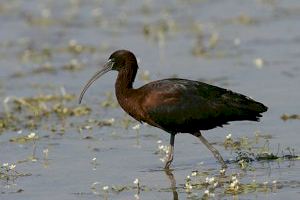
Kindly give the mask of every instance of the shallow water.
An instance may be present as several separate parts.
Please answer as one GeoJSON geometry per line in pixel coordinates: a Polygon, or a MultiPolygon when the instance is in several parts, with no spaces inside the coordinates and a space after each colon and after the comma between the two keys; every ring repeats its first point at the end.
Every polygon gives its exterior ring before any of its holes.
{"type": "MultiPolygon", "coordinates": [[[[119,49],[129,49],[135,53],[138,58],[140,67],[138,78],[135,83],[136,87],[143,85],[149,72],[151,80],[176,76],[191,79],[204,81],[242,93],[262,102],[270,108],[259,122],[235,122],[228,126],[204,132],[208,140],[216,146],[226,160],[234,159],[237,155],[233,151],[224,149],[223,143],[229,132],[235,140],[242,137],[255,138],[255,132],[271,136],[268,141],[271,153],[290,147],[296,155],[300,154],[298,146],[300,125],[299,120],[281,120],[282,114],[299,114],[300,102],[299,86],[300,82],[300,25],[300,3],[296,0],[283,1],[269,0],[244,1],[232,0],[224,2],[219,0],[213,1],[183,0],[158,2],[153,0],[141,1],[134,0],[92,1],[62,1],[38,0],[26,1],[0,1],[0,19],[1,23],[0,42],[0,94],[1,102],[9,99],[8,105],[12,107],[13,98],[29,97],[41,95],[69,93],[78,95],[82,87],[91,76],[106,60],[113,51],[119,49]],[[70,62],[76,70],[69,70],[70,62]]],[[[169,135],[158,129],[143,125],[136,131],[131,128],[138,123],[130,121],[128,130],[124,128],[124,119],[131,119],[118,107],[102,107],[101,103],[107,99],[107,92],[114,92],[114,80],[117,74],[113,72],[102,77],[86,93],[83,103],[92,109],[91,114],[60,119],[52,116],[42,119],[37,129],[23,126],[21,130],[6,129],[0,133],[0,164],[16,163],[15,170],[28,175],[11,180],[1,180],[0,199],[176,199],[176,193],[179,199],[200,199],[204,194],[205,188],[195,189],[188,193],[185,187],[186,177],[196,170],[204,174],[196,177],[203,181],[207,177],[217,177],[220,167],[211,154],[195,137],[184,134],[177,135],[175,143],[175,157],[172,168],[177,188],[172,190],[171,181],[164,171],[160,156],[156,154],[158,147],[157,141],[161,140],[163,144],[168,144],[169,135]],[[111,126],[99,126],[91,123],[86,130],[78,131],[78,124],[82,125],[89,119],[105,120],[115,118],[111,126]],[[14,137],[27,135],[31,132],[35,132],[39,138],[25,143],[9,142],[14,137]],[[133,181],[139,179],[141,189],[139,193],[133,181]],[[34,151],[35,159],[28,159],[34,151]],[[102,190],[108,185],[108,191],[102,190]],[[47,157],[44,149],[48,149],[47,157]]],[[[252,170],[242,170],[238,164],[230,164],[226,175],[238,174],[239,181],[245,185],[255,181],[262,184],[258,190],[245,192],[234,195],[225,193],[226,184],[215,188],[214,193],[216,199],[298,199],[300,185],[299,160],[292,160],[255,162],[251,164],[252,170]]],[[[68,105],[77,106],[77,100],[73,99],[68,105]]],[[[1,117],[6,109],[4,103],[1,109],[1,117]]],[[[262,138],[257,146],[263,146],[265,142],[262,138]]]]}

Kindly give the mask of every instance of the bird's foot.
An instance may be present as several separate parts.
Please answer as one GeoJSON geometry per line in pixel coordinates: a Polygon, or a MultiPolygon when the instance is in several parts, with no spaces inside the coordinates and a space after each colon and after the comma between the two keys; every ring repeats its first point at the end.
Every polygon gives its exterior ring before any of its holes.
{"type": "Polygon", "coordinates": [[[170,152],[168,156],[168,158],[165,164],[165,168],[164,166],[165,169],[169,169],[171,164],[172,164],[173,158],[173,152],[170,152]]]}
{"type": "Polygon", "coordinates": [[[224,163],[226,162],[220,164],[222,164],[222,169],[227,169],[229,167],[224,163]]]}
{"type": "Polygon", "coordinates": [[[170,168],[170,166],[172,162],[172,160],[168,160],[165,164],[165,165],[164,169],[169,170],[170,168]]]}

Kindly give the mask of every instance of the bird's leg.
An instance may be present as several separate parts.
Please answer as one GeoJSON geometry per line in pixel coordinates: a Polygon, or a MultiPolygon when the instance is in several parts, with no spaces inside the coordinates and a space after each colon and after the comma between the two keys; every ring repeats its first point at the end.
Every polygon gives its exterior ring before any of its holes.
{"type": "Polygon", "coordinates": [[[201,141],[213,154],[216,159],[222,164],[222,168],[227,168],[227,166],[221,155],[218,151],[218,150],[213,147],[202,135],[200,131],[199,133],[196,133],[195,136],[197,136],[201,141]]]}
{"type": "Polygon", "coordinates": [[[171,134],[170,137],[170,146],[168,155],[165,165],[165,169],[169,169],[170,166],[173,160],[174,144],[175,138],[175,134],[171,134]]]}

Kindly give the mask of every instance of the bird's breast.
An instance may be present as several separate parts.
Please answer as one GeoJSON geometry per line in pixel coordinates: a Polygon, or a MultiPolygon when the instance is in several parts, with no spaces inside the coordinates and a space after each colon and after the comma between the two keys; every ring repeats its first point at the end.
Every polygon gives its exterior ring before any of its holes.
{"type": "Polygon", "coordinates": [[[133,98],[127,97],[125,98],[117,98],[118,101],[123,110],[131,116],[138,121],[144,121],[144,114],[143,110],[136,100],[133,98]]]}

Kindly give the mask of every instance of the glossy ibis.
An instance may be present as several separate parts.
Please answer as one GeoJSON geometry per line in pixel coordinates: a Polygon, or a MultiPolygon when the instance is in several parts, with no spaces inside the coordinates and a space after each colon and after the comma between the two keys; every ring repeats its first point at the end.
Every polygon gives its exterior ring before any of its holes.
{"type": "Polygon", "coordinates": [[[168,169],[173,159],[174,143],[176,133],[189,133],[199,138],[208,149],[212,152],[214,156],[222,165],[222,167],[227,167],[221,155],[201,134],[200,130],[208,130],[226,124],[231,121],[247,120],[254,121],[258,121],[262,113],[268,110],[262,103],[257,102],[246,96],[219,87],[196,81],[174,78],[160,80],[149,83],[137,89],[133,89],[133,83],[137,74],[138,66],[136,58],[134,54],[127,50],[118,50],[111,55],[103,68],[96,73],[87,83],[84,87],[78,100],[80,104],[84,94],[90,85],[101,76],[109,71],[113,70],[118,71],[118,76],[115,85],[115,91],[117,99],[122,108],[131,116],[140,122],[144,122],[164,130],[170,134],[170,151],[164,168],[168,169]]]}

